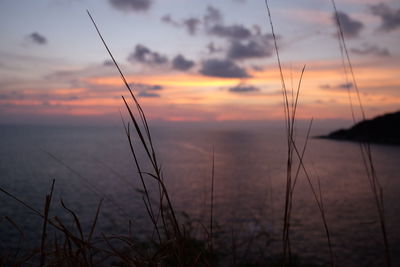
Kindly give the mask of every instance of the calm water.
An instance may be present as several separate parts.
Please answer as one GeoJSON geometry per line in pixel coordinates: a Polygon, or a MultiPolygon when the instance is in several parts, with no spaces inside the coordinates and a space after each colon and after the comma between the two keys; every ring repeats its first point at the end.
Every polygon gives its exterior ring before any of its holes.
{"type": "MultiPolygon", "coordinates": [[[[172,200],[177,210],[187,212],[193,219],[208,220],[213,146],[215,154],[215,219],[225,230],[232,229],[239,235],[249,235],[261,231],[268,231],[271,241],[267,249],[272,254],[279,252],[282,221],[282,213],[286,168],[286,151],[284,131],[276,127],[252,126],[175,124],[168,126],[153,126],[153,132],[157,151],[166,179],[172,200]]],[[[128,220],[133,221],[133,228],[139,234],[145,235],[148,222],[140,194],[136,190],[140,186],[122,127],[74,127],[0,126],[0,186],[25,200],[40,211],[43,207],[44,197],[49,190],[52,178],[56,179],[55,190],[50,215],[69,219],[60,207],[60,198],[81,217],[83,224],[88,226],[93,218],[99,198],[106,198],[101,213],[98,232],[113,233],[128,233],[128,220]]],[[[358,145],[354,143],[312,139],[309,144],[305,159],[305,164],[313,179],[319,177],[336,255],[340,266],[381,266],[384,255],[376,212],[361,159],[358,145]]],[[[295,252],[314,261],[328,260],[328,248],[320,216],[305,177],[301,176],[295,192],[292,225],[292,247],[295,252]]],[[[373,154],[376,168],[384,189],[388,230],[395,266],[400,265],[400,147],[373,145],[373,154]]],[[[26,246],[39,246],[40,219],[8,197],[0,193],[0,215],[12,218],[24,232],[22,243],[26,246]]],[[[0,223],[0,250],[21,246],[18,231],[3,219],[0,223]]],[[[302,145],[304,141],[299,128],[298,144],[302,145]]]]}

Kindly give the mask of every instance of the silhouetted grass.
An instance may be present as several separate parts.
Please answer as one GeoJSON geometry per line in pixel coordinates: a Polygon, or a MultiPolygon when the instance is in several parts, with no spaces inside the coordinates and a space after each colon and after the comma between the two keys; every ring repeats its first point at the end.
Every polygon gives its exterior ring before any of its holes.
{"type": "MultiPolygon", "coordinates": [[[[372,155],[370,142],[366,141],[367,142],[359,142],[359,145],[362,158],[367,177],[377,210],[384,247],[386,263],[388,267],[392,266],[389,244],[387,234],[385,217],[384,206],[384,198],[383,189],[380,183],[380,180],[376,173],[372,155]]],[[[338,34],[338,38],[344,70],[345,70],[346,79],[348,84],[349,76],[348,72],[350,72],[352,82],[358,102],[358,107],[360,111],[362,120],[366,120],[366,116],[360,94],[358,85],[348,51],[336,5],[335,0],[331,0],[335,16],[338,34]]],[[[353,122],[357,122],[355,115],[354,107],[352,100],[349,86],[347,86],[353,122]]]]}
{"type": "MultiPolygon", "coordinates": [[[[43,212],[36,209],[10,192],[0,187],[0,191],[24,206],[43,220],[40,249],[35,249],[23,256],[19,256],[19,252],[1,254],[0,265],[11,266],[18,266],[25,263],[37,263],[41,266],[99,266],[112,264],[118,266],[270,266],[317,266],[301,262],[298,256],[291,254],[291,221],[293,210],[293,198],[300,171],[304,173],[308,184],[320,214],[327,239],[330,256],[330,266],[336,266],[331,236],[326,217],[326,210],[319,178],[316,187],[304,163],[304,159],[313,120],[310,121],[304,145],[300,150],[296,141],[296,115],[303,76],[305,71],[304,66],[296,89],[287,90],[280,59],[276,36],[267,0],[265,0],[278,63],[282,87],[283,107],[285,118],[287,150],[285,200],[283,213],[282,238],[282,255],[270,256],[266,251],[271,239],[268,232],[260,231],[247,238],[239,239],[234,232],[218,225],[214,220],[214,202],[215,156],[212,150],[212,158],[209,226],[194,221],[187,216],[179,217],[171,200],[153,142],[150,128],[145,113],[106,43],[90,13],[88,14],[102,42],[120,75],[130,95],[132,103],[122,95],[122,99],[129,116],[128,121],[121,116],[130,151],[142,186],[141,193],[144,205],[153,229],[151,237],[145,241],[136,238],[130,227],[127,235],[115,235],[95,232],[103,200],[113,201],[89,184],[92,189],[101,199],[98,205],[88,232],[86,233],[78,215],[61,200],[60,203],[65,212],[72,218],[72,224],[67,224],[57,217],[49,217],[49,214],[55,182],[52,183],[50,193],[46,195],[43,212]],[[226,239],[219,237],[230,231],[231,242],[230,248],[226,239]],[[48,237],[50,226],[55,232],[54,238],[48,237]],[[145,157],[139,159],[138,150],[144,151],[145,157]],[[193,224],[198,224],[197,230],[201,234],[195,233],[193,224]],[[139,147],[135,147],[134,140],[139,140],[139,147]],[[144,166],[150,166],[150,170],[145,170],[144,166]],[[258,250],[257,257],[252,251],[258,250]],[[153,196],[158,196],[154,201],[153,196]]],[[[384,216],[383,193],[373,163],[369,144],[361,143],[360,147],[367,174],[378,210],[381,228],[385,246],[387,265],[391,266],[384,216]]],[[[340,44],[346,56],[354,84],[356,83],[339,21],[337,18],[340,44]]],[[[16,222],[6,216],[3,220],[10,224],[23,235],[16,222]]],[[[355,86],[362,115],[365,116],[357,86],[355,86]]],[[[74,172],[74,170],[54,156],[48,153],[53,158],[74,172]]],[[[351,103],[352,114],[354,114],[352,101],[351,103]]],[[[332,0],[335,11],[337,15],[335,4],[332,0]]]]}
{"type": "Polygon", "coordinates": [[[306,66],[303,67],[297,88],[295,98],[294,96],[292,87],[292,99],[290,105],[289,95],[284,76],[280,58],[279,51],[271,14],[270,9],[268,4],[268,0],[265,0],[270,25],[274,42],[274,46],[278,63],[282,89],[284,111],[286,124],[287,150],[287,157],[285,203],[283,233],[282,241],[283,247],[283,266],[292,266],[292,259],[290,241],[290,231],[293,202],[293,195],[298,177],[300,168],[303,170],[317,205],[320,212],[327,238],[329,249],[331,256],[331,265],[335,266],[329,229],[325,214],[326,212],[324,206],[320,186],[319,189],[319,195],[317,194],[305,165],[303,164],[303,160],[306,149],[313,120],[311,120],[308,130],[305,143],[301,153],[299,151],[295,139],[295,130],[296,114],[301,84],[306,66]],[[298,166],[293,181],[293,173],[294,155],[296,155],[298,159],[298,166]]]}

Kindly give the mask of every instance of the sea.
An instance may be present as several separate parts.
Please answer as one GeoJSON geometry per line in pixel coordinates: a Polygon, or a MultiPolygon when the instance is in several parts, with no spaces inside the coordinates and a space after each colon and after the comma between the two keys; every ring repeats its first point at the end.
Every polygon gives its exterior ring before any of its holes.
{"type": "MultiPolygon", "coordinates": [[[[245,238],[262,236],[265,240],[252,245],[268,256],[278,255],[282,250],[282,231],[287,170],[287,140],[284,124],[250,123],[164,123],[149,123],[155,152],[171,201],[180,221],[190,226],[194,232],[209,225],[211,208],[211,187],[213,179],[213,221],[215,232],[226,239],[226,249],[245,238]]],[[[62,207],[61,202],[76,213],[87,235],[95,216],[98,203],[103,199],[95,235],[107,234],[114,235],[133,233],[143,240],[151,234],[151,225],[143,200],[143,189],[123,126],[54,126],[0,125],[0,187],[38,211],[43,212],[46,194],[49,194],[53,180],[55,181],[49,217],[57,216],[73,229],[74,222],[70,212],[62,207]]],[[[376,206],[361,155],[359,143],[312,138],[329,132],[316,126],[312,131],[306,147],[303,162],[312,184],[322,199],[337,266],[384,266],[385,254],[376,206]]],[[[292,253],[307,261],[324,264],[330,261],[328,244],[320,212],[304,172],[301,168],[294,190],[290,237],[292,253]]],[[[385,208],[385,220],[393,266],[400,266],[400,146],[380,145],[371,145],[373,163],[382,188],[385,208]]],[[[39,248],[43,220],[33,211],[3,192],[0,192],[0,252],[39,248]]],[[[131,131],[133,144],[144,172],[151,171],[151,167],[135,133],[131,131]]],[[[297,147],[302,150],[306,140],[306,127],[298,127],[295,131],[297,147]]],[[[151,197],[157,199],[157,188],[154,184],[154,179],[145,175],[151,197]]],[[[298,161],[295,153],[292,170],[294,178],[298,168],[298,161]]],[[[243,248],[243,257],[250,252],[243,248]]]]}

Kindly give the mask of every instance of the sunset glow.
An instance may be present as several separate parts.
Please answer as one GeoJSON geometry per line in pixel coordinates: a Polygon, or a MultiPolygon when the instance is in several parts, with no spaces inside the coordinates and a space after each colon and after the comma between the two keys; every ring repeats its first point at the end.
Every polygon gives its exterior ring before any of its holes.
{"type": "MultiPolygon", "coordinates": [[[[123,103],[120,96],[128,93],[85,13],[86,7],[92,12],[135,94],[153,119],[177,121],[220,120],[274,120],[283,118],[281,80],[263,2],[225,0],[217,3],[210,1],[192,2],[195,8],[187,9],[189,3],[184,4],[178,1],[156,1],[145,10],[128,9],[124,12],[106,1],[39,1],[34,3],[6,0],[0,4],[3,42],[0,48],[1,59],[0,64],[0,122],[9,123],[15,121],[28,122],[31,114],[42,114],[45,122],[47,114],[61,118],[73,116],[78,120],[80,116],[105,115],[118,119],[123,103]],[[8,31],[17,20],[23,22],[8,31]],[[187,18],[192,18],[193,24],[187,24],[187,18]],[[62,31],[59,25],[72,23],[68,26],[63,26],[62,31]],[[235,16],[239,13],[253,15],[235,16]],[[56,21],[55,14],[60,16],[56,21]]],[[[271,8],[287,88],[296,90],[303,64],[306,68],[301,86],[299,117],[350,119],[348,90],[356,102],[353,83],[348,71],[347,79],[342,64],[330,2],[316,4],[309,0],[289,4],[271,1],[271,8]]],[[[343,25],[345,35],[362,101],[369,117],[398,109],[400,104],[399,25],[385,26],[388,18],[374,9],[374,4],[361,1],[338,1],[338,7],[347,19],[343,25]]],[[[385,0],[381,5],[399,8],[397,1],[385,0]]]]}

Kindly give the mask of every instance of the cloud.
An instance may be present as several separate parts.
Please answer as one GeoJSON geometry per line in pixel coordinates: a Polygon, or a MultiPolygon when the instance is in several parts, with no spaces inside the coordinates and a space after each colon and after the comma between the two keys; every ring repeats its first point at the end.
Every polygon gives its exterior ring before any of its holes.
{"type": "Polygon", "coordinates": [[[21,100],[25,98],[24,94],[20,92],[16,91],[4,91],[0,93],[0,100],[10,100],[12,99],[21,100]]]}
{"type": "Polygon", "coordinates": [[[115,8],[121,11],[127,12],[136,11],[145,11],[149,9],[152,3],[152,0],[109,0],[110,4],[115,8]]]}
{"type": "Polygon", "coordinates": [[[31,33],[28,37],[29,39],[30,40],[34,43],[40,45],[44,45],[48,43],[47,38],[40,34],[36,32],[31,33]]]}
{"type": "Polygon", "coordinates": [[[381,48],[375,45],[363,44],[363,47],[361,48],[352,48],[351,51],[352,52],[359,55],[372,55],[384,57],[386,56],[390,56],[390,53],[388,49],[386,48],[381,48]]]}
{"type": "Polygon", "coordinates": [[[181,19],[183,20],[179,21],[176,20],[169,14],[164,15],[160,20],[166,24],[167,24],[171,25],[175,27],[184,27],[190,35],[194,35],[196,34],[198,30],[200,25],[203,23],[206,29],[207,29],[213,25],[220,24],[222,21],[222,16],[220,10],[217,9],[211,6],[207,6],[206,13],[203,18],[203,20],[194,17],[190,17],[186,19],[181,19]]]}
{"type": "Polygon", "coordinates": [[[168,15],[164,15],[161,19],[161,21],[167,24],[171,25],[175,27],[184,27],[190,35],[195,35],[197,32],[199,27],[202,22],[200,19],[192,17],[192,18],[183,19],[181,22],[179,22],[171,17],[171,15],[167,14],[168,15]]]}
{"type": "Polygon", "coordinates": [[[156,91],[164,89],[163,88],[163,86],[159,85],[152,85],[148,87],[148,90],[156,91]]]}
{"type": "Polygon", "coordinates": [[[167,57],[156,52],[151,51],[150,49],[140,44],[139,44],[135,46],[135,51],[128,56],[128,61],[132,62],[137,61],[142,63],[159,65],[164,64],[168,62],[168,58],[167,57]]]}
{"type": "Polygon", "coordinates": [[[244,39],[248,38],[252,36],[252,32],[248,29],[242,25],[233,25],[227,26],[219,24],[215,24],[217,25],[213,25],[209,30],[209,34],[215,35],[221,37],[233,39],[244,39]]]}
{"type": "Polygon", "coordinates": [[[216,52],[221,52],[223,49],[219,47],[216,47],[214,43],[212,42],[210,42],[207,46],[207,47],[209,54],[218,53],[216,52]]]}
{"type": "Polygon", "coordinates": [[[160,97],[160,95],[156,93],[146,91],[142,91],[140,92],[139,92],[138,96],[141,97],[153,98],[160,97]]]}
{"type": "Polygon", "coordinates": [[[152,84],[136,83],[132,83],[131,86],[132,89],[136,92],[138,97],[153,98],[161,97],[160,96],[160,94],[156,92],[158,92],[164,89],[164,88],[162,85],[152,84]]]}
{"type": "Polygon", "coordinates": [[[223,60],[217,59],[210,59],[202,62],[202,67],[200,71],[201,74],[208,76],[220,77],[231,78],[244,78],[249,77],[245,69],[242,68],[237,65],[232,61],[228,59],[223,60]]]}
{"type": "Polygon", "coordinates": [[[177,70],[181,70],[184,71],[188,70],[194,66],[194,61],[185,59],[182,55],[178,54],[172,61],[172,67],[177,70]]]}
{"type": "Polygon", "coordinates": [[[326,90],[341,91],[353,88],[353,83],[349,82],[350,83],[344,83],[332,86],[333,85],[327,84],[320,85],[320,88],[326,90]]]}
{"type": "Polygon", "coordinates": [[[252,68],[254,71],[260,72],[264,70],[264,67],[256,65],[253,65],[252,68]]]}
{"type": "Polygon", "coordinates": [[[178,27],[180,26],[179,22],[178,22],[171,17],[171,15],[167,14],[168,15],[164,15],[161,19],[161,21],[167,24],[169,24],[173,26],[178,27]]]}
{"type": "Polygon", "coordinates": [[[335,88],[342,89],[348,89],[353,88],[353,83],[349,82],[348,83],[344,83],[337,85],[337,87],[335,88]]]}
{"type": "Polygon", "coordinates": [[[111,60],[107,60],[103,61],[103,66],[105,66],[110,67],[115,65],[113,61],[111,60]]]}
{"type": "Polygon", "coordinates": [[[52,101],[70,101],[80,99],[80,97],[75,94],[74,89],[71,89],[71,92],[67,92],[66,90],[60,89],[59,90],[55,89],[48,89],[38,88],[32,89],[27,90],[17,90],[19,91],[11,90],[3,91],[0,95],[0,100],[6,100],[13,101],[17,100],[36,101],[41,101],[45,102],[52,101]]]}
{"type": "Polygon", "coordinates": [[[260,90],[259,88],[252,86],[241,84],[238,85],[234,87],[229,88],[229,91],[235,93],[247,93],[256,92],[260,90]]]}
{"type": "MultiPolygon", "coordinates": [[[[346,13],[339,11],[338,10],[337,14],[344,37],[353,38],[357,37],[364,26],[362,22],[353,19],[349,17],[346,13]]],[[[337,16],[333,15],[333,19],[336,24],[336,17],[337,16]]]]}
{"type": "Polygon", "coordinates": [[[206,10],[206,13],[203,19],[205,25],[206,25],[207,28],[209,25],[218,24],[222,23],[222,14],[219,9],[216,8],[212,6],[208,6],[206,10]]]}
{"type": "Polygon", "coordinates": [[[383,3],[378,4],[369,6],[372,13],[373,14],[380,17],[382,25],[381,23],[380,29],[384,30],[385,31],[390,31],[400,27],[400,9],[394,9],[383,3]]]}
{"type": "Polygon", "coordinates": [[[195,18],[189,18],[184,20],[183,19],[183,24],[187,30],[189,34],[193,35],[196,34],[198,27],[201,22],[199,19],[195,18]]]}
{"type": "Polygon", "coordinates": [[[273,51],[273,47],[270,43],[268,37],[264,37],[262,38],[257,38],[253,40],[248,41],[244,43],[236,40],[232,41],[227,53],[227,56],[232,59],[240,59],[255,58],[270,57],[273,51]]]}
{"type": "Polygon", "coordinates": [[[164,89],[163,86],[159,85],[152,85],[140,83],[133,83],[132,86],[134,90],[139,91],[159,91],[164,89]]]}

